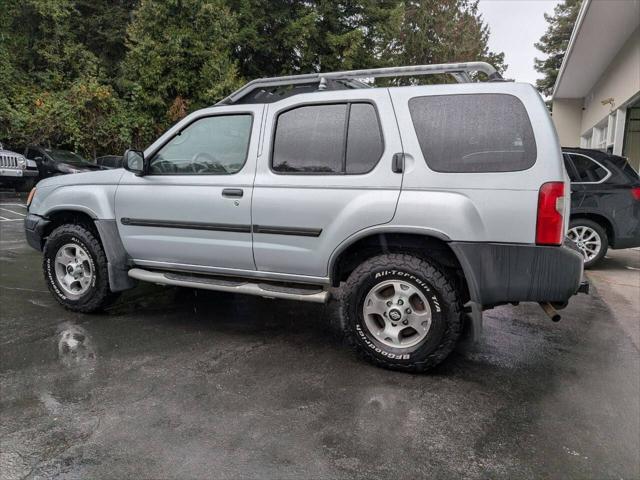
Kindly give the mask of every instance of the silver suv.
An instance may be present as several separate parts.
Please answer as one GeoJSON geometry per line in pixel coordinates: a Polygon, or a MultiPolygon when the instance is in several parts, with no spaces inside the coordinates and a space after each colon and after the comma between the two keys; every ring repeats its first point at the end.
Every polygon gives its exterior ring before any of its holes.
{"type": "Polygon", "coordinates": [[[554,127],[542,99],[531,85],[502,81],[493,67],[482,62],[301,75],[253,81],[211,108],[196,111],[176,124],[144,151],[126,151],[123,169],[49,178],[39,183],[29,202],[26,232],[30,245],[44,252],[44,275],[54,297],[71,311],[90,312],[104,307],[120,291],[133,287],[137,281],[313,302],[327,302],[333,293],[340,302],[341,325],[346,337],[359,353],[376,364],[400,370],[423,371],[439,363],[453,350],[466,324],[478,336],[484,309],[511,302],[540,302],[553,317],[581,287],[582,255],[562,244],[567,227],[570,189],[554,127]],[[371,89],[361,79],[435,74],[452,74],[460,83],[371,89]],[[472,82],[471,71],[488,75],[488,82],[472,82]]]}

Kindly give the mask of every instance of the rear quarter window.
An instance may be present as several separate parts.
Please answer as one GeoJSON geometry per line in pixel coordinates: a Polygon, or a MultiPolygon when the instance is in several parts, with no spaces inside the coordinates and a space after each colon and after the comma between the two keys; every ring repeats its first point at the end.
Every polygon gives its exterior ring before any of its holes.
{"type": "Polygon", "coordinates": [[[602,166],[602,165],[591,158],[581,154],[569,154],[573,164],[577,171],[579,177],[577,182],[582,183],[597,183],[602,181],[609,175],[609,171],[602,166]]]}
{"type": "Polygon", "coordinates": [[[514,96],[505,94],[462,94],[458,95],[426,96],[412,98],[409,102],[409,109],[422,153],[428,166],[433,170],[440,172],[459,173],[505,172],[525,170],[534,165],[537,156],[535,139],[526,109],[520,100],[514,96]]]}

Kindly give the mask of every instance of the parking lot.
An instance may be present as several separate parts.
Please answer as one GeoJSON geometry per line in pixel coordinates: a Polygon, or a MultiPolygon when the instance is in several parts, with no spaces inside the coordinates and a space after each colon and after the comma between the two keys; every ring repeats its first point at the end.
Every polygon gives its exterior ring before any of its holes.
{"type": "Polygon", "coordinates": [[[611,252],[603,266],[589,274],[595,285],[591,295],[575,297],[557,325],[550,321],[537,305],[504,306],[485,312],[485,333],[479,344],[462,346],[448,361],[427,375],[413,375],[381,370],[358,360],[336,335],[331,322],[334,307],[146,285],[126,293],[103,315],[82,315],[66,311],[49,295],[41,273],[41,255],[27,246],[22,231],[24,197],[0,193],[0,477],[5,478],[299,478],[638,478],[640,474],[640,355],[639,351],[640,251],[611,252]]]}

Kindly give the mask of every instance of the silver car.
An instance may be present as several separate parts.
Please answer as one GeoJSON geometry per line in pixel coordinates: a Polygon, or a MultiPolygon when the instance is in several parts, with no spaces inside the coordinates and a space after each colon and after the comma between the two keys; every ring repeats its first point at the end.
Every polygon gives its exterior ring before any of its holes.
{"type": "Polygon", "coordinates": [[[539,302],[553,319],[581,287],[582,255],[562,243],[568,226],[570,189],[556,133],[543,101],[531,85],[503,81],[492,66],[480,62],[302,75],[252,81],[216,105],[189,114],[144,151],[126,151],[123,169],[51,178],[41,182],[31,199],[25,225],[29,244],[45,253],[44,274],[52,294],[65,308],[86,313],[103,308],[118,293],[139,281],[315,302],[340,301],[341,326],[347,339],[364,358],[382,367],[422,372],[448,357],[466,327],[479,336],[483,310],[509,302],[539,302]],[[460,83],[371,89],[365,81],[380,77],[419,76],[433,74],[452,74],[460,83]],[[472,82],[471,71],[480,71],[490,81],[472,82]]]}

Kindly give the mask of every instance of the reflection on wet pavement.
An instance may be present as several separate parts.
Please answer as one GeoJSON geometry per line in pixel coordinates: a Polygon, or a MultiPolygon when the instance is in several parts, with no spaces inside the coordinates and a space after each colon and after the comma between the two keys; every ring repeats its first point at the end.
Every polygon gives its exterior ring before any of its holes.
{"type": "Polygon", "coordinates": [[[429,375],[411,375],[381,370],[360,361],[340,341],[332,325],[333,307],[144,285],[124,294],[117,304],[100,315],[80,315],[61,309],[47,292],[40,271],[40,257],[23,243],[19,226],[0,225],[0,473],[1,478],[367,478],[583,478],[638,478],[640,474],[640,416],[639,353],[598,296],[582,296],[571,304],[558,325],[541,316],[538,306],[500,307],[486,313],[486,335],[479,344],[462,348],[429,375]]]}

